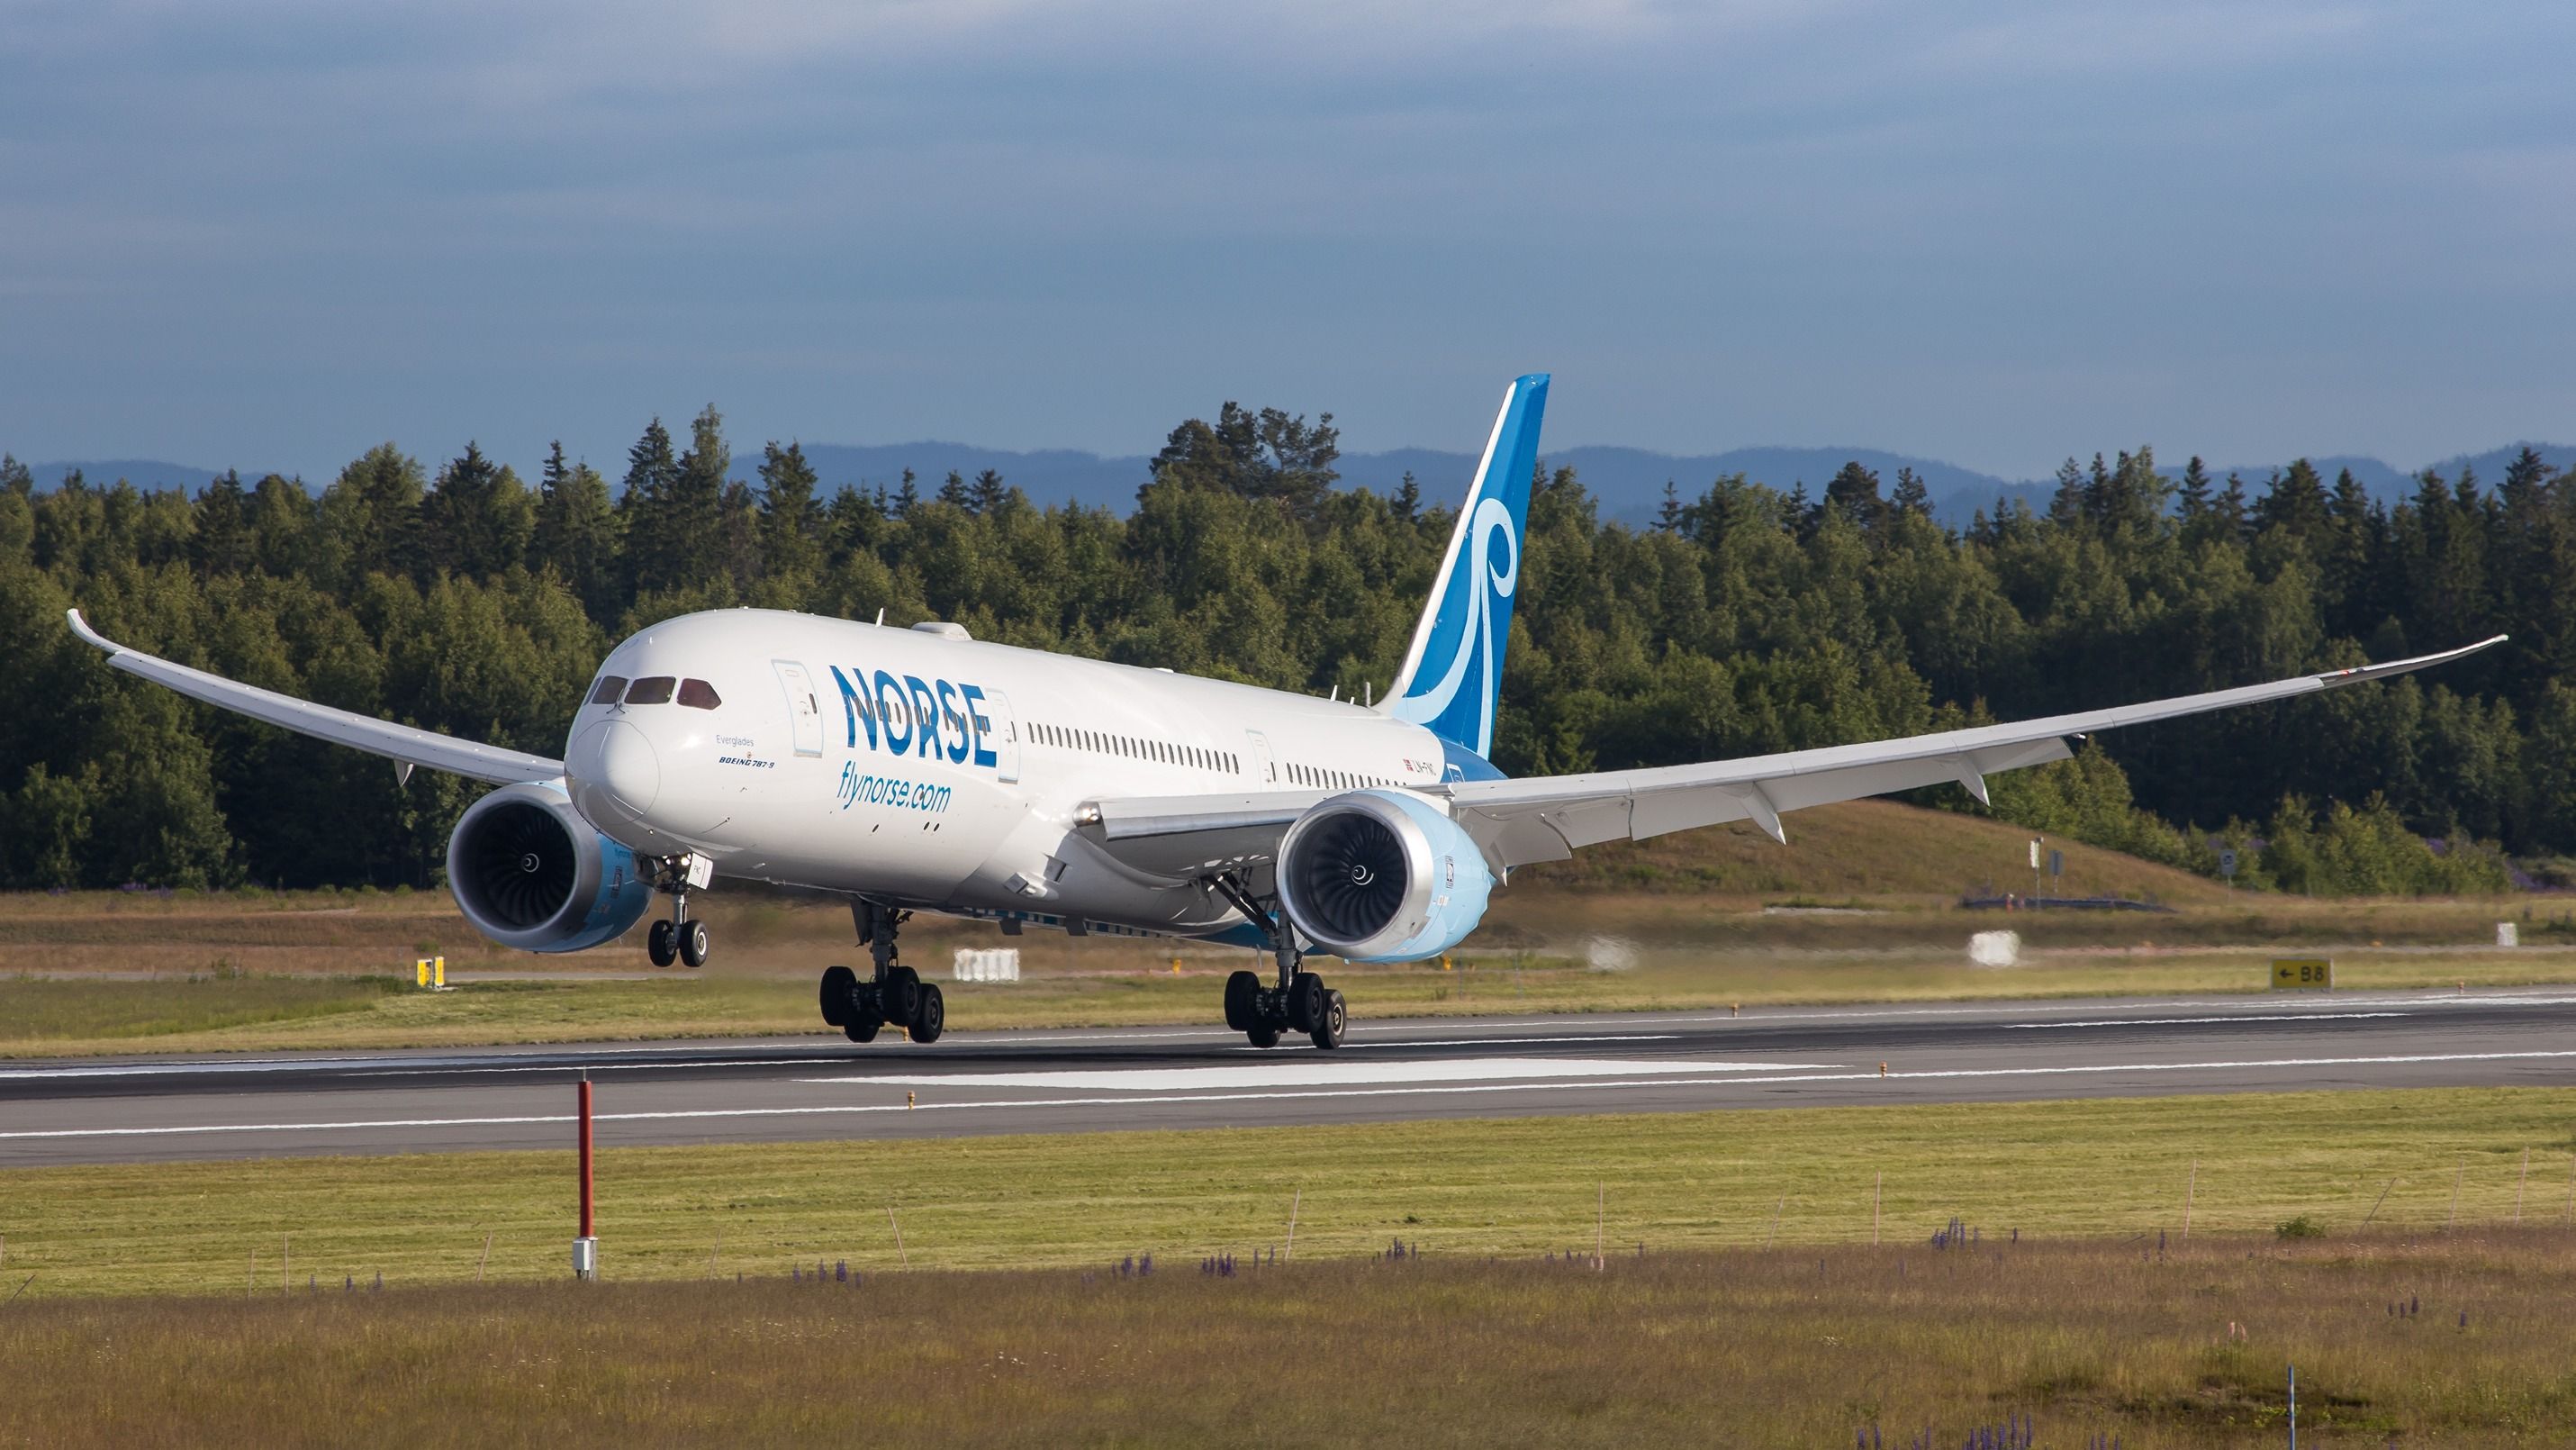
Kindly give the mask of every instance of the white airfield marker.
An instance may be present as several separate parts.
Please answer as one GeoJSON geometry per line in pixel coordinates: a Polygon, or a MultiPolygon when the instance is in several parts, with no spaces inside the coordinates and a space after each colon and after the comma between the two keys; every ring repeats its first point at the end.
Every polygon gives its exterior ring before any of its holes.
{"type": "Polygon", "coordinates": [[[1258,1065],[906,1075],[857,1075],[802,1079],[807,1082],[868,1086],[1158,1092],[1507,1081],[1686,1074],[1832,1070],[1834,1064],[1658,1059],[1512,1058],[1396,1062],[1284,1056],[1258,1065]]]}

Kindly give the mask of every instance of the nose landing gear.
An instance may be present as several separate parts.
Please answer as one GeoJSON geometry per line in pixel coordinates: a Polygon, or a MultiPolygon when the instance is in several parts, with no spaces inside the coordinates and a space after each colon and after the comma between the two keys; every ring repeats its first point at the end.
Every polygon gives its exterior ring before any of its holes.
{"type": "Polygon", "coordinates": [[[694,888],[703,889],[712,882],[712,862],[694,853],[677,857],[637,858],[649,872],[652,888],[673,898],[672,916],[655,922],[647,932],[648,957],[656,968],[667,968],[677,961],[692,969],[703,967],[711,952],[711,936],[704,921],[690,918],[687,913],[688,892],[694,888]]]}
{"type": "Polygon", "coordinates": [[[902,1028],[912,1042],[934,1043],[944,1032],[944,999],[936,983],[923,983],[913,969],[895,962],[897,930],[909,914],[853,898],[852,911],[861,944],[870,946],[874,967],[873,978],[864,981],[851,968],[838,964],[825,970],[820,983],[820,1012],[827,1025],[841,1028],[851,1042],[870,1042],[887,1024],[902,1028]]]}

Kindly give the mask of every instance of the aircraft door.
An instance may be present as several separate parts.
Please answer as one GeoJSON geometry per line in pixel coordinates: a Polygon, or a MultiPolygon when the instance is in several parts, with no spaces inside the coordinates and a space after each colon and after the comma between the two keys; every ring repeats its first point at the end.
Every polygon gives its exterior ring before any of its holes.
{"type": "Polygon", "coordinates": [[[822,725],[819,706],[808,671],[800,662],[776,659],[773,663],[788,703],[794,752],[800,756],[819,756],[822,752],[822,725]]]}
{"type": "Polygon", "coordinates": [[[1260,788],[1272,788],[1278,784],[1277,769],[1270,744],[1263,732],[1247,730],[1249,748],[1248,757],[1254,784],[1260,788]]]}
{"type": "Polygon", "coordinates": [[[1015,715],[1005,693],[988,688],[983,691],[984,714],[990,725],[990,744],[998,758],[997,779],[1006,783],[1020,780],[1020,742],[1015,715]]]}

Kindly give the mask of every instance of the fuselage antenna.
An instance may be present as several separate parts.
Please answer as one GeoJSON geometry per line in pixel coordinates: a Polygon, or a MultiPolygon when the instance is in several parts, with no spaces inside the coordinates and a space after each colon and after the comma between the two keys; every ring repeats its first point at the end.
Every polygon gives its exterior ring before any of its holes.
{"type": "Polygon", "coordinates": [[[874,622],[876,626],[882,627],[884,621],[885,609],[882,605],[877,612],[876,617],[874,622]]]}

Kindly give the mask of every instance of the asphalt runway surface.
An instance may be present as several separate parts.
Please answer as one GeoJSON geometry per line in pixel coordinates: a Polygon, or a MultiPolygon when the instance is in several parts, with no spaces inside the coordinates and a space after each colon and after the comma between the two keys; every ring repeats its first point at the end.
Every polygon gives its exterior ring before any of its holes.
{"type": "Polygon", "coordinates": [[[332,1154],[383,1154],[568,1147],[578,1076],[592,1076],[600,1146],[1395,1122],[1431,1118],[1989,1101],[2403,1087],[2576,1084],[2576,988],[2029,1001],[1579,1015],[1355,1021],[1344,1047],[1328,1054],[1298,1040],[1264,1052],[1219,1028],[957,1031],[928,1047],[885,1036],[863,1047],[832,1036],[589,1046],[101,1059],[0,1065],[0,1166],[332,1154]]]}

